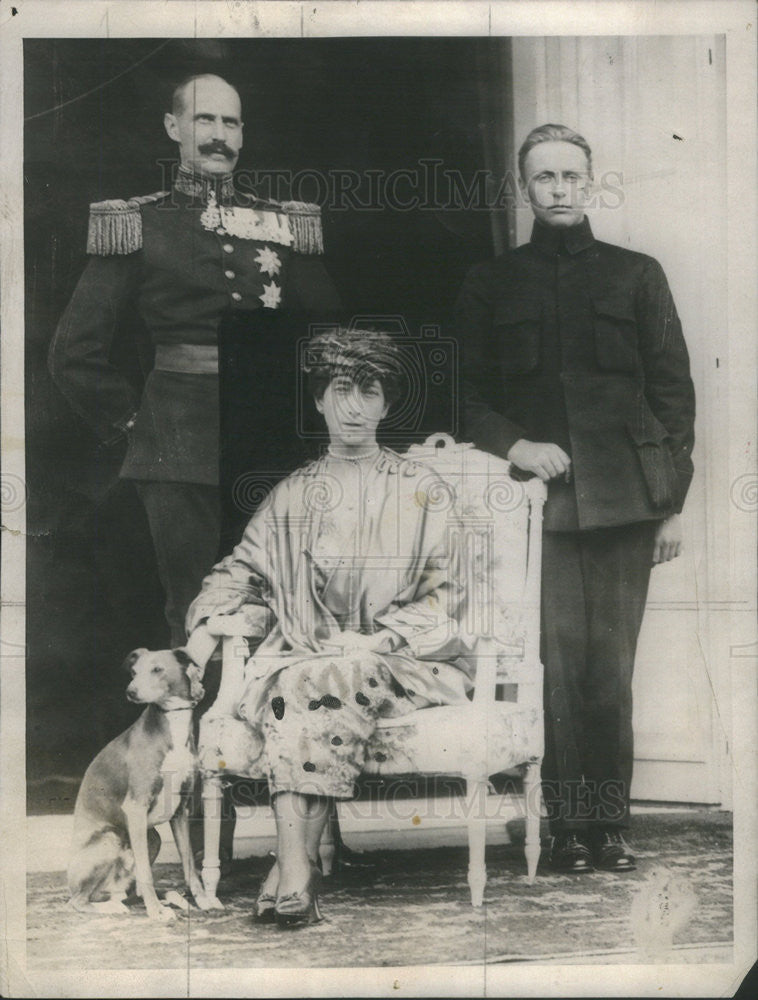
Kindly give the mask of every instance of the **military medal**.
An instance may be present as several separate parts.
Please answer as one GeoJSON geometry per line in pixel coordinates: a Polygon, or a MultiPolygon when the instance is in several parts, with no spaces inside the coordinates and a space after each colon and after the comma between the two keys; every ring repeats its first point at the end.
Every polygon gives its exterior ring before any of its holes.
{"type": "Polygon", "coordinates": [[[278,274],[281,268],[281,262],[277,253],[268,247],[265,247],[259,251],[255,261],[258,265],[262,273],[272,276],[278,274]]]}
{"type": "Polygon", "coordinates": [[[200,218],[201,225],[208,231],[217,231],[221,235],[229,235],[237,238],[276,243],[286,246],[292,246],[293,238],[287,215],[281,213],[236,206],[229,207],[218,205],[215,192],[211,191],[208,204],[200,218]]]}
{"type": "Polygon", "coordinates": [[[281,302],[281,288],[273,281],[269,284],[263,284],[264,292],[259,297],[262,302],[264,307],[277,309],[281,302]]]}

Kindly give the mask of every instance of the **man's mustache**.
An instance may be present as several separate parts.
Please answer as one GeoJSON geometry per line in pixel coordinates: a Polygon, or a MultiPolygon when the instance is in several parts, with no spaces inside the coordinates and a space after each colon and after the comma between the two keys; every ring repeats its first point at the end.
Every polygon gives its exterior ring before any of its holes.
{"type": "Polygon", "coordinates": [[[233,159],[236,154],[225,142],[219,140],[203,144],[198,147],[199,152],[203,155],[207,155],[220,154],[229,159],[233,159]]]}

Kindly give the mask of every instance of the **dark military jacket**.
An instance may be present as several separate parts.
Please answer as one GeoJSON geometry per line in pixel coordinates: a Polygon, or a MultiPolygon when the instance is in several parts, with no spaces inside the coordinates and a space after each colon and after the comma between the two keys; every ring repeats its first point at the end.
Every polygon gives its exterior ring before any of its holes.
{"type": "MultiPolygon", "coordinates": [[[[235,192],[229,179],[214,183],[181,168],[173,191],[130,201],[98,203],[92,206],[88,250],[91,256],[53,338],[48,362],[55,382],[76,411],[105,443],[114,443],[129,429],[129,443],[121,475],[126,478],[216,484],[219,476],[219,390],[216,351],[220,324],[227,312],[284,309],[324,313],[338,308],[338,296],[320,257],[320,223],[317,206],[263,202],[235,192]],[[156,350],[156,362],[140,395],[110,359],[122,310],[129,305],[136,306],[156,350]]],[[[294,365],[294,358],[282,358],[282,365],[294,365]]]]}
{"type": "Polygon", "coordinates": [[[682,330],[663,270],[652,257],[594,240],[587,218],[578,226],[562,231],[535,224],[530,242],[491,261],[474,266],[465,279],[456,305],[456,320],[463,357],[466,436],[479,447],[505,458],[517,439],[557,443],[572,458],[571,482],[561,478],[550,482],[544,525],[549,530],[576,530],[659,519],[682,508],[692,474],[694,392],[682,330]]]}

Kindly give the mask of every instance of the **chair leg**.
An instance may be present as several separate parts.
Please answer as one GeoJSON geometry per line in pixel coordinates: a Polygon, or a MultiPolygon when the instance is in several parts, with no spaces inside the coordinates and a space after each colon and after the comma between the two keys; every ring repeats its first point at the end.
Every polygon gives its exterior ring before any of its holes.
{"type": "Polygon", "coordinates": [[[526,763],[524,775],[525,823],[525,855],[527,866],[527,877],[530,884],[535,881],[537,869],[541,851],[540,842],[540,825],[542,801],[539,761],[526,763]]]}
{"type": "Polygon", "coordinates": [[[325,878],[332,874],[336,849],[334,828],[338,821],[336,801],[330,804],[329,816],[325,824],[321,839],[319,846],[319,858],[321,863],[322,873],[325,878]]]}
{"type": "Polygon", "coordinates": [[[214,907],[223,908],[216,894],[220,876],[220,839],[223,792],[222,777],[216,773],[204,778],[202,791],[204,822],[204,852],[202,872],[202,881],[209,903],[214,907]]]}
{"type": "Polygon", "coordinates": [[[483,904],[483,899],[487,876],[485,862],[486,830],[486,800],[489,784],[486,780],[466,780],[466,798],[469,856],[468,879],[471,895],[472,906],[480,908],[483,904]]]}

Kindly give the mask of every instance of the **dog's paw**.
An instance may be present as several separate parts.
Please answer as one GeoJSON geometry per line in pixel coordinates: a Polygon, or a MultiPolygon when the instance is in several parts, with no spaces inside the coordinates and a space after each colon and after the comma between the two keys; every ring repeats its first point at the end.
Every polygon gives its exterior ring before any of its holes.
{"type": "Polygon", "coordinates": [[[76,911],[86,913],[93,913],[103,915],[124,915],[129,913],[129,909],[124,903],[119,900],[107,900],[109,901],[94,902],[83,904],[78,901],[70,901],[69,906],[76,911]]]}
{"type": "Polygon", "coordinates": [[[162,903],[159,903],[157,907],[150,907],[147,912],[148,917],[149,919],[161,922],[170,922],[174,920],[176,915],[173,910],[169,906],[162,903]]]}
{"type": "Polygon", "coordinates": [[[190,910],[190,901],[173,889],[166,892],[164,899],[166,904],[170,906],[175,907],[181,910],[190,910]]]}

